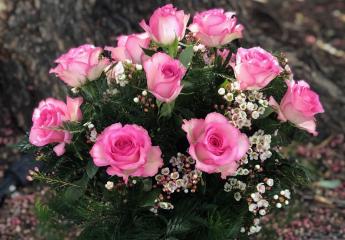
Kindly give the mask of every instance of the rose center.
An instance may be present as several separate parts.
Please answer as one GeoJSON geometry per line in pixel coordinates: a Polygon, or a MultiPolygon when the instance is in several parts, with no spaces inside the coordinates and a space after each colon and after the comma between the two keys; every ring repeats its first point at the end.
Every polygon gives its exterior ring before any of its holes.
{"type": "Polygon", "coordinates": [[[223,143],[223,139],[220,137],[214,134],[210,136],[209,137],[208,141],[211,146],[215,148],[219,148],[222,147],[223,143]]]}
{"type": "Polygon", "coordinates": [[[115,152],[124,154],[131,153],[134,148],[135,148],[135,144],[134,143],[130,138],[126,137],[119,137],[114,143],[112,147],[112,152],[115,152]]]}
{"type": "Polygon", "coordinates": [[[165,78],[171,78],[175,75],[174,66],[170,65],[165,65],[164,67],[163,65],[162,72],[164,74],[165,78]]]}

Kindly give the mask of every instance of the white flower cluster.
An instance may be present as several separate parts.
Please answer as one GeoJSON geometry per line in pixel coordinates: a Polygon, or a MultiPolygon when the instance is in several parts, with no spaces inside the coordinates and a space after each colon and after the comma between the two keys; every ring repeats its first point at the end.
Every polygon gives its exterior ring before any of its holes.
{"type": "Polygon", "coordinates": [[[280,196],[276,194],[276,195],[273,196],[273,199],[276,200],[277,200],[276,207],[278,208],[282,208],[284,203],[286,205],[290,204],[289,203],[290,198],[291,200],[291,193],[289,189],[285,189],[285,190],[280,191],[280,196]]]}
{"type": "Polygon", "coordinates": [[[109,88],[102,94],[105,96],[114,96],[118,94],[119,92],[120,91],[116,88],[109,88]]]}
{"type": "Polygon", "coordinates": [[[229,192],[233,190],[239,190],[234,193],[234,197],[236,201],[240,201],[240,200],[242,197],[241,193],[238,191],[245,191],[247,186],[245,185],[247,184],[235,178],[229,178],[225,184],[224,186],[224,190],[225,192],[229,192]]]}
{"type": "Polygon", "coordinates": [[[254,214],[258,213],[263,216],[266,215],[267,211],[267,207],[268,208],[270,204],[269,203],[266,199],[265,200],[260,192],[254,192],[256,193],[252,193],[250,196],[252,200],[252,204],[251,202],[248,207],[249,211],[254,213],[254,214]]]}
{"type": "Polygon", "coordinates": [[[258,183],[256,187],[257,191],[257,192],[252,193],[250,196],[252,201],[249,204],[249,211],[255,213],[256,215],[257,211],[262,216],[266,215],[267,211],[268,206],[269,208],[269,203],[262,195],[267,191],[265,190],[270,190],[271,188],[274,184],[274,180],[270,178],[267,178],[263,181],[265,182],[258,183]]]}
{"type": "Polygon", "coordinates": [[[239,167],[236,171],[235,176],[238,176],[249,175],[250,171],[246,168],[239,167]]]}
{"type": "Polygon", "coordinates": [[[272,152],[270,150],[271,139],[271,135],[267,134],[265,134],[263,130],[259,130],[253,134],[249,139],[251,147],[250,148],[248,152],[250,161],[251,160],[259,160],[264,161],[272,156],[272,152]]]}
{"type": "Polygon", "coordinates": [[[86,123],[82,125],[85,127],[87,127],[88,130],[87,139],[92,142],[96,142],[97,136],[98,134],[96,129],[94,125],[90,122],[86,122],[86,123]]]}
{"type": "Polygon", "coordinates": [[[235,190],[239,190],[242,191],[246,190],[247,185],[243,182],[240,180],[235,179],[237,178],[229,178],[224,185],[224,190],[225,192],[229,192],[235,189],[235,190]]]}
{"type": "Polygon", "coordinates": [[[196,52],[200,51],[201,52],[205,52],[206,50],[206,49],[205,45],[199,44],[198,45],[194,45],[193,47],[193,51],[196,52]]]}
{"type": "MultiPolygon", "coordinates": [[[[259,218],[255,218],[253,222],[254,222],[254,225],[253,225],[249,228],[248,235],[250,235],[260,232],[260,230],[263,228],[258,224],[260,224],[260,220],[259,218]]],[[[242,230],[244,229],[241,229],[241,233],[242,232],[245,232],[245,228],[244,231],[242,230]]]]}
{"type": "Polygon", "coordinates": [[[122,62],[120,60],[115,66],[111,66],[111,69],[108,69],[106,72],[107,79],[108,85],[112,85],[114,79],[116,82],[116,83],[122,87],[126,86],[128,84],[128,80],[125,73],[125,68],[122,62]]]}
{"type": "Polygon", "coordinates": [[[239,87],[237,82],[230,84],[228,91],[223,88],[218,89],[218,94],[223,96],[223,97],[228,103],[226,114],[225,114],[233,125],[240,129],[244,127],[250,128],[252,124],[252,119],[257,119],[264,114],[268,105],[268,101],[262,93],[255,90],[253,91],[240,92],[238,89],[239,87]]]}
{"type": "Polygon", "coordinates": [[[187,158],[183,155],[178,155],[179,156],[171,158],[170,162],[172,166],[178,169],[171,171],[168,167],[161,169],[161,174],[157,174],[155,177],[156,181],[163,186],[163,191],[164,191],[170,194],[182,190],[186,193],[190,192],[188,191],[194,192],[196,188],[196,184],[199,182],[201,175],[201,171],[194,169],[195,170],[189,169],[191,165],[195,164],[195,160],[190,157],[187,158]]]}
{"type": "Polygon", "coordinates": [[[164,194],[160,194],[158,198],[155,201],[155,206],[150,210],[156,214],[159,208],[166,209],[173,209],[174,206],[168,201],[171,197],[171,193],[172,194],[176,192],[193,193],[197,191],[197,185],[201,180],[202,172],[194,168],[196,161],[192,158],[181,153],[177,153],[177,157],[172,157],[170,160],[171,167],[162,168],[160,172],[155,177],[158,186],[162,186],[164,194]]]}
{"type": "Polygon", "coordinates": [[[105,188],[110,191],[111,190],[114,188],[114,182],[110,181],[107,181],[106,185],[105,183],[105,188]]]}
{"type": "Polygon", "coordinates": [[[163,186],[163,191],[169,194],[176,192],[180,192],[182,189],[185,193],[192,192],[196,192],[197,185],[201,178],[202,172],[194,168],[195,162],[196,161],[192,158],[184,155],[178,152],[177,157],[173,157],[170,159],[170,163],[172,166],[172,171],[167,167],[161,169],[161,172],[155,176],[155,178],[158,184],[163,186]]]}

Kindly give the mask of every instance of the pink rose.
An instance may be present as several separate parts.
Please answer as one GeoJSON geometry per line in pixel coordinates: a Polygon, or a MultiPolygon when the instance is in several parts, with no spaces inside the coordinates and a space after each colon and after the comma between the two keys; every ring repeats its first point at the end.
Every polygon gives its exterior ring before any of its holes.
{"type": "Polygon", "coordinates": [[[55,68],[50,69],[49,73],[54,73],[63,81],[68,85],[72,87],[78,87],[85,83],[86,79],[91,81],[96,79],[100,76],[104,69],[109,63],[109,60],[106,58],[101,58],[100,54],[102,53],[103,49],[89,44],[85,44],[77,48],[70,49],[67,53],[62,55],[54,62],[58,64],[55,68]]]}
{"type": "Polygon", "coordinates": [[[186,69],[179,61],[172,58],[168,55],[164,53],[156,53],[150,58],[144,62],[143,66],[146,74],[148,90],[159,100],[163,102],[170,102],[174,100],[178,96],[182,89],[181,81],[186,72],[186,69]]]}
{"type": "Polygon", "coordinates": [[[106,47],[105,50],[111,51],[111,55],[113,59],[117,61],[130,60],[134,63],[137,64],[141,64],[142,60],[142,57],[145,55],[142,49],[143,48],[148,48],[150,43],[150,39],[148,34],[146,33],[142,33],[140,34],[133,34],[126,36],[122,36],[118,37],[118,41],[117,46],[116,48],[110,47],[106,47]]]}
{"type": "Polygon", "coordinates": [[[157,146],[152,146],[150,138],[147,131],[143,128],[134,124],[122,126],[119,122],[106,128],[97,138],[96,142],[92,148],[90,153],[96,166],[108,166],[107,171],[108,175],[116,175],[123,178],[126,183],[129,176],[147,177],[155,175],[163,164],[163,161],[161,157],[161,149],[157,146]]]}
{"type": "Polygon", "coordinates": [[[186,27],[189,19],[190,15],[185,15],[183,10],[178,11],[174,8],[172,4],[169,4],[155,10],[149,21],[149,25],[146,24],[145,20],[140,21],[140,26],[146,31],[155,42],[165,45],[169,45],[173,43],[175,39],[182,40],[185,34],[186,27]]]}
{"type": "Polygon", "coordinates": [[[282,70],[276,57],[275,57],[268,52],[263,49],[259,47],[255,47],[250,49],[240,48],[238,50],[234,62],[231,63],[231,65],[234,70],[235,75],[240,85],[240,90],[258,90],[263,88],[269,84],[272,80],[280,74],[282,70]]]}
{"type": "Polygon", "coordinates": [[[323,107],[320,102],[318,94],[311,90],[308,84],[304,81],[298,81],[297,83],[293,81],[286,81],[288,87],[287,91],[284,96],[279,105],[272,96],[270,98],[269,103],[278,113],[278,119],[284,122],[289,121],[296,125],[298,127],[307,131],[315,136],[319,133],[316,132],[316,125],[314,116],[318,113],[323,113],[324,111],[323,107]]]}
{"type": "Polygon", "coordinates": [[[54,148],[55,153],[60,157],[65,151],[65,144],[70,143],[72,136],[70,132],[60,129],[59,129],[65,121],[80,121],[82,118],[82,114],[80,108],[80,106],[84,100],[80,97],[74,99],[67,97],[67,104],[59,100],[49,98],[40,102],[38,108],[35,109],[32,117],[33,125],[30,132],[29,140],[31,144],[41,147],[52,143],[59,143],[54,148]]]}
{"type": "Polygon", "coordinates": [[[213,9],[196,14],[193,19],[193,23],[188,27],[191,32],[194,33],[195,37],[199,39],[202,44],[211,47],[218,47],[226,44],[238,38],[242,38],[242,32],[244,28],[241,24],[237,24],[237,19],[234,12],[226,12],[222,9],[213,9]]]}
{"type": "Polygon", "coordinates": [[[239,130],[229,123],[227,119],[222,115],[218,113],[209,113],[205,119],[197,119],[185,120],[182,129],[187,133],[187,137],[190,145],[189,149],[189,153],[196,161],[196,168],[207,173],[221,173],[222,178],[226,178],[226,176],[233,175],[236,171],[239,165],[238,161],[243,157],[249,148],[249,141],[246,135],[240,132],[239,130]]]}

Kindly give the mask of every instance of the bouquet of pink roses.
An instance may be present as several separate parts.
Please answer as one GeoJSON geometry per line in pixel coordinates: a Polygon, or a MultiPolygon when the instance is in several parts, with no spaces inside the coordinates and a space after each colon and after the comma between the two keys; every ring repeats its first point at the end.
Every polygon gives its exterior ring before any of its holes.
{"type": "Polygon", "coordinates": [[[303,167],[295,160],[284,155],[281,149],[302,135],[317,135],[315,115],[324,111],[318,96],[305,81],[295,81],[285,58],[282,54],[273,54],[259,47],[243,48],[239,46],[244,30],[233,12],[226,12],[222,9],[213,9],[196,14],[189,25],[190,15],[178,10],[170,4],[155,10],[148,23],[143,20],[140,25],[146,32],[118,37],[117,46],[102,48],[87,44],[71,49],[56,60],[57,66],[50,71],[70,87],[69,97],[64,101],[51,98],[42,101],[34,111],[32,119],[33,123],[29,136],[29,143],[22,146],[26,151],[34,150],[37,160],[44,162],[44,168],[40,171],[31,171],[31,178],[49,183],[54,191],[47,195],[47,200],[37,202],[36,207],[41,224],[48,234],[56,238],[67,228],[77,228],[81,239],[235,239],[245,239],[261,230],[260,219],[274,210],[284,207],[289,204],[293,190],[308,182],[308,176],[303,167]]]}

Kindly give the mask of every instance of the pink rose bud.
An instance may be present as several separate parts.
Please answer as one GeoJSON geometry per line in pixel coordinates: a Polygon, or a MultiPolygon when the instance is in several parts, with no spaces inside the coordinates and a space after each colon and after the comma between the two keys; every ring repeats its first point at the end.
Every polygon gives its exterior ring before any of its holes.
{"type": "Polygon", "coordinates": [[[129,176],[146,177],[153,176],[157,173],[159,168],[163,166],[163,161],[161,157],[161,149],[157,146],[152,146],[150,137],[145,129],[135,124],[122,126],[121,123],[116,123],[106,128],[98,137],[90,152],[95,165],[100,167],[104,166],[108,166],[107,173],[112,176],[115,175],[123,178],[126,183],[129,176]]]}
{"type": "Polygon", "coordinates": [[[234,62],[231,63],[231,65],[234,70],[235,76],[238,81],[240,85],[240,90],[258,90],[263,88],[269,84],[272,80],[280,74],[282,70],[276,57],[271,54],[263,49],[259,47],[255,47],[250,49],[240,48],[238,50],[234,62]]]}
{"type": "Polygon", "coordinates": [[[169,45],[173,43],[175,39],[182,40],[185,34],[186,27],[189,19],[190,15],[186,15],[183,10],[178,11],[174,8],[172,4],[169,4],[155,10],[149,21],[149,25],[146,24],[145,20],[140,21],[140,26],[149,34],[152,40],[158,43],[165,45],[169,45]]]}
{"type": "Polygon", "coordinates": [[[320,102],[318,94],[311,90],[308,84],[304,81],[298,81],[297,83],[294,81],[286,81],[288,87],[287,91],[284,96],[279,105],[272,96],[270,98],[269,103],[278,113],[278,119],[284,122],[289,121],[296,125],[298,127],[307,131],[315,136],[319,133],[316,132],[316,124],[314,116],[318,113],[323,113],[324,111],[323,107],[320,102]]]}
{"type": "Polygon", "coordinates": [[[80,110],[80,106],[84,100],[80,97],[74,99],[67,97],[67,105],[62,101],[51,98],[49,98],[40,102],[38,108],[35,109],[32,117],[33,125],[30,131],[29,140],[31,144],[41,147],[52,143],[59,143],[54,148],[55,153],[60,157],[65,151],[65,144],[70,143],[72,136],[68,131],[60,129],[64,121],[80,121],[82,118],[82,114],[80,110]]]}
{"type": "Polygon", "coordinates": [[[116,48],[112,47],[106,47],[105,50],[111,51],[111,55],[114,60],[119,61],[130,60],[135,64],[141,64],[142,62],[142,57],[145,55],[142,49],[143,48],[148,48],[150,43],[150,39],[148,34],[146,33],[143,33],[139,34],[133,34],[126,36],[122,36],[118,37],[118,41],[117,46],[116,48]]]}
{"type": "Polygon", "coordinates": [[[174,100],[178,96],[182,89],[181,81],[184,76],[186,72],[186,68],[181,64],[181,62],[172,58],[168,55],[164,53],[156,53],[150,58],[145,61],[143,65],[146,74],[148,90],[159,100],[163,102],[170,102],[174,100]]]}
{"type": "Polygon", "coordinates": [[[205,119],[197,119],[185,120],[182,128],[187,134],[187,138],[190,144],[189,153],[192,158],[196,160],[196,168],[207,173],[221,173],[221,177],[224,178],[235,173],[239,165],[239,161],[245,154],[249,148],[249,141],[246,135],[242,133],[236,128],[221,114],[213,112],[207,115],[205,119]]]}
{"type": "Polygon", "coordinates": [[[73,48],[69,50],[66,54],[64,54],[54,61],[58,64],[55,68],[50,69],[49,73],[53,73],[68,85],[72,87],[78,87],[84,84],[88,80],[92,81],[98,78],[102,73],[105,68],[109,63],[109,60],[106,58],[101,58],[100,54],[102,53],[103,49],[89,44],[85,44],[77,48],[73,48]]]}
{"type": "Polygon", "coordinates": [[[193,19],[193,22],[188,28],[194,35],[204,45],[210,47],[218,47],[226,44],[234,40],[242,37],[242,32],[244,28],[241,24],[237,24],[237,19],[234,12],[226,12],[222,9],[213,9],[196,14],[193,19]]]}

